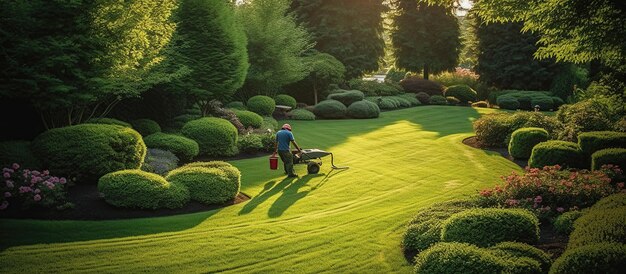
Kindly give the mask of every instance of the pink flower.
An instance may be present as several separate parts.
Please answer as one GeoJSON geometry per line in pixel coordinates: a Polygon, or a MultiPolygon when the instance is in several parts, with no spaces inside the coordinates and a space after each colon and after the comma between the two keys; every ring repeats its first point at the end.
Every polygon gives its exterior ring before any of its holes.
{"type": "Polygon", "coordinates": [[[11,174],[7,172],[6,172],[3,174],[4,178],[10,178],[11,176],[11,174]]]}
{"type": "Polygon", "coordinates": [[[37,194],[33,197],[34,201],[40,201],[41,200],[41,196],[38,194],[37,194]]]}
{"type": "Polygon", "coordinates": [[[619,182],[621,183],[617,183],[617,187],[621,189],[622,188],[624,188],[624,182],[619,182]]]}
{"type": "Polygon", "coordinates": [[[12,168],[16,170],[20,168],[20,165],[17,163],[13,163],[12,166],[12,168]]]}
{"type": "Polygon", "coordinates": [[[52,189],[56,186],[54,184],[50,182],[46,182],[45,185],[50,189],[52,189]]]}
{"type": "Polygon", "coordinates": [[[32,174],[35,176],[39,176],[41,173],[40,172],[35,170],[36,171],[32,171],[32,174]]]}
{"type": "Polygon", "coordinates": [[[34,193],[38,194],[42,191],[40,189],[36,189],[35,188],[34,193]]]}
{"type": "Polygon", "coordinates": [[[9,192],[5,192],[4,195],[5,198],[8,198],[12,196],[13,195],[9,192]]]}
{"type": "Polygon", "coordinates": [[[19,192],[22,193],[27,193],[32,191],[32,188],[24,186],[23,186],[19,188],[19,192]]]}
{"type": "Polygon", "coordinates": [[[14,185],[13,181],[9,180],[6,181],[6,186],[9,188],[13,188],[14,186],[14,185]]]}
{"type": "Polygon", "coordinates": [[[534,202],[538,204],[542,202],[542,197],[540,196],[536,196],[534,200],[534,202]]]}
{"type": "Polygon", "coordinates": [[[65,178],[63,177],[59,179],[59,181],[61,184],[65,184],[67,182],[65,178]]]}
{"type": "Polygon", "coordinates": [[[8,206],[9,205],[8,201],[3,201],[3,202],[0,206],[0,210],[5,210],[8,206]]]}
{"type": "Polygon", "coordinates": [[[566,210],[562,207],[558,207],[556,208],[557,212],[561,213],[565,211],[566,210]]]}
{"type": "Polygon", "coordinates": [[[43,173],[43,175],[49,175],[49,170],[44,170],[43,173]]]}

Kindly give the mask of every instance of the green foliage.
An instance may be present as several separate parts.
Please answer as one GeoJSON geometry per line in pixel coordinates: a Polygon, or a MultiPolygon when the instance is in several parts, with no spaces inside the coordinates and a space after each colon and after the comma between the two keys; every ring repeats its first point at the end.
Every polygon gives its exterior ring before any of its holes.
{"type": "Polygon", "coordinates": [[[512,133],[508,148],[508,151],[511,156],[517,159],[528,159],[531,155],[533,147],[539,143],[544,142],[549,140],[549,136],[548,132],[544,129],[540,128],[532,128],[521,128],[516,130],[512,133]]]}
{"type": "Polygon", "coordinates": [[[267,130],[276,131],[278,128],[278,121],[272,117],[262,117],[263,121],[261,127],[258,129],[263,130],[267,130]]]}
{"type": "Polygon", "coordinates": [[[227,162],[221,161],[210,161],[206,162],[197,162],[189,163],[183,167],[193,167],[212,168],[216,168],[224,172],[231,182],[236,182],[240,181],[241,177],[241,173],[240,173],[239,169],[227,162]]]}
{"type": "Polygon", "coordinates": [[[341,83],[346,72],[346,68],[341,62],[331,55],[326,53],[321,53],[315,50],[310,50],[306,55],[304,61],[306,66],[310,71],[307,77],[299,82],[287,87],[291,94],[297,97],[299,101],[318,103],[318,98],[330,89],[328,86],[341,83]]]}
{"type": "Polygon", "coordinates": [[[172,208],[181,208],[189,201],[190,195],[189,191],[183,186],[175,183],[170,183],[162,177],[158,175],[139,170],[123,170],[106,174],[99,179],[98,184],[98,191],[103,194],[105,202],[117,207],[147,209],[172,208]]]}
{"type": "Polygon", "coordinates": [[[132,128],[131,124],[117,119],[111,118],[93,118],[88,120],[84,123],[89,124],[99,124],[116,125],[124,127],[132,128]]]}
{"type": "Polygon", "coordinates": [[[276,104],[274,100],[270,97],[262,95],[258,95],[250,98],[247,102],[247,106],[249,110],[258,114],[262,116],[271,116],[275,109],[276,104]]]}
{"type": "Polygon", "coordinates": [[[353,118],[362,119],[378,118],[380,114],[380,109],[377,104],[366,100],[356,102],[352,103],[347,109],[347,115],[353,118]]]}
{"type": "Polygon", "coordinates": [[[288,119],[297,120],[315,120],[316,117],[314,113],[309,111],[305,109],[294,109],[288,113],[288,119]]]}
{"type": "Polygon", "coordinates": [[[345,118],[347,111],[346,106],[342,103],[336,100],[329,99],[321,102],[316,105],[315,104],[314,113],[317,117],[329,119],[338,119],[345,118]]]}
{"type": "Polygon", "coordinates": [[[148,148],[146,156],[144,162],[141,167],[141,170],[148,172],[155,173],[163,176],[172,170],[178,167],[178,163],[179,159],[176,155],[169,151],[165,150],[148,148]]]}
{"type": "Polygon", "coordinates": [[[260,136],[256,134],[248,134],[240,137],[237,144],[238,147],[240,152],[248,153],[253,154],[262,151],[264,147],[260,136]]]}
{"type": "Polygon", "coordinates": [[[502,113],[484,115],[484,116],[473,122],[474,131],[476,132],[476,136],[481,143],[486,146],[507,146],[509,138],[514,131],[521,128],[530,127],[536,127],[545,129],[552,137],[561,128],[557,120],[553,117],[537,112],[516,112],[512,114],[502,113]]]}
{"type": "Polygon", "coordinates": [[[559,97],[553,96],[552,99],[553,107],[554,109],[558,109],[561,106],[565,104],[565,101],[559,97]]]}
{"type": "Polygon", "coordinates": [[[550,91],[556,96],[562,99],[565,99],[574,94],[574,90],[578,88],[586,88],[589,82],[587,70],[571,64],[567,64],[561,67],[559,73],[555,77],[551,84],[550,91]]]}
{"type": "Polygon", "coordinates": [[[247,109],[244,103],[240,101],[234,101],[225,105],[226,108],[232,109],[243,110],[247,110],[247,109]]]}
{"type": "Polygon", "coordinates": [[[392,68],[388,70],[385,79],[385,81],[393,83],[398,83],[406,77],[407,73],[406,71],[392,67],[392,68]]]}
{"type": "Polygon", "coordinates": [[[398,102],[388,97],[379,97],[376,102],[380,109],[385,110],[393,110],[399,108],[398,102]]]}
{"type": "Polygon", "coordinates": [[[190,161],[199,154],[199,146],[197,142],[191,139],[181,136],[172,134],[160,133],[154,133],[144,138],[144,142],[148,148],[160,149],[168,151],[173,153],[180,159],[184,161],[190,161]]]}
{"type": "Polygon", "coordinates": [[[528,163],[529,167],[541,168],[545,166],[549,166],[558,165],[573,168],[582,168],[586,167],[586,163],[584,155],[578,144],[572,142],[562,141],[548,141],[537,144],[533,149],[528,163]]]}
{"type": "Polygon", "coordinates": [[[149,119],[139,119],[131,121],[132,128],[139,132],[143,137],[156,133],[161,132],[161,128],[158,123],[153,120],[149,119]]]}
{"type": "Polygon", "coordinates": [[[465,104],[477,101],[477,96],[476,91],[471,88],[470,86],[464,85],[453,85],[455,86],[451,86],[447,87],[444,91],[444,94],[446,97],[451,96],[456,98],[461,102],[465,104]]]}
{"type": "Polygon", "coordinates": [[[591,155],[597,151],[608,148],[626,148],[626,133],[621,132],[603,131],[595,131],[593,132],[583,132],[578,135],[578,143],[583,152],[588,156],[591,155]]]}
{"type": "Polygon", "coordinates": [[[532,246],[525,243],[513,242],[501,242],[490,248],[492,250],[504,251],[504,253],[508,255],[508,259],[527,258],[534,260],[540,264],[542,274],[543,273],[548,273],[549,270],[552,263],[550,256],[540,249],[532,246]]]}
{"type": "Polygon", "coordinates": [[[395,67],[415,72],[422,71],[427,80],[429,73],[438,73],[455,68],[458,62],[461,46],[459,24],[457,19],[450,10],[443,6],[431,5],[426,1],[404,0],[394,0],[395,12],[393,19],[393,26],[394,30],[391,34],[391,39],[394,55],[396,59],[395,67]]]}
{"type": "Polygon", "coordinates": [[[243,125],[245,127],[260,128],[263,124],[264,120],[263,119],[260,115],[256,113],[251,111],[241,110],[235,110],[233,111],[239,120],[243,125]]]}
{"type": "Polygon", "coordinates": [[[297,25],[295,17],[288,12],[289,0],[267,0],[265,1],[253,1],[247,2],[237,7],[239,20],[243,25],[248,41],[248,50],[250,65],[243,89],[246,97],[260,94],[267,95],[272,97],[281,87],[304,79],[310,72],[301,53],[313,47],[309,33],[304,28],[297,25]]]}
{"type": "Polygon", "coordinates": [[[459,105],[461,101],[455,97],[451,96],[446,96],[448,97],[445,97],[448,104],[451,105],[459,105]]]}
{"type": "Polygon", "coordinates": [[[31,142],[27,141],[2,141],[0,144],[0,167],[9,167],[14,163],[18,163],[22,168],[31,169],[40,169],[41,165],[40,161],[31,150],[31,142]]]}
{"type": "Polygon", "coordinates": [[[485,101],[479,101],[471,104],[472,107],[487,108],[489,107],[489,104],[485,101]]]}
{"type": "MultiPolygon", "coordinates": [[[[443,95],[444,87],[440,84],[436,82],[420,78],[414,76],[406,78],[400,82],[400,84],[406,92],[410,92],[418,94],[421,92],[427,93],[429,96],[436,95],[443,95]]],[[[421,102],[424,103],[426,102],[421,102]]]]}
{"type": "Polygon", "coordinates": [[[236,146],[238,134],[237,129],[228,121],[224,119],[211,117],[206,117],[200,119],[191,121],[185,124],[182,129],[181,132],[184,136],[197,142],[199,146],[200,155],[211,156],[232,156],[237,154],[237,148],[236,146]]]}
{"type": "Polygon", "coordinates": [[[592,165],[591,165],[593,170],[599,170],[604,165],[616,165],[622,168],[626,167],[626,148],[611,148],[599,150],[593,153],[591,157],[592,165]]]}
{"type": "Polygon", "coordinates": [[[78,183],[92,183],[105,174],[124,169],[137,169],[142,165],[146,152],[146,147],[139,133],[130,128],[112,125],[96,124],[83,124],[74,126],[53,129],[45,132],[36,137],[31,146],[34,153],[41,159],[43,166],[48,168],[51,172],[70,177],[76,177],[78,183]]]}
{"type": "Polygon", "coordinates": [[[432,105],[447,105],[448,103],[447,99],[441,95],[432,95],[429,99],[429,104],[432,105]]]}
{"type": "Polygon", "coordinates": [[[201,115],[193,114],[183,114],[173,118],[169,121],[167,122],[168,128],[168,129],[176,131],[179,131],[187,122],[195,120],[202,118],[202,116],[201,115]]]}
{"type": "Polygon", "coordinates": [[[486,208],[482,209],[473,209],[454,214],[443,223],[441,234],[441,240],[448,242],[463,242],[472,244],[483,247],[492,246],[498,243],[508,241],[515,241],[527,243],[536,243],[539,239],[539,222],[536,216],[527,210],[517,209],[507,209],[486,208]]]}
{"type": "Polygon", "coordinates": [[[550,111],[554,110],[554,106],[553,101],[551,97],[545,97],[541,98],[532,98],[531,101],[531,105],[535,108],[537,108],[542,111],[550,111]]]}
{"type": "Polygon", "coordinates": [[[417,98],[416,94],[410,93],[404,93],[396,96],[399,97],[409,102],[411,106],[417,106],[422,105],[421,101],[418,99],[417,98]]]}
{"type": "Polygon", "coordinates": [[[398,96],[387,96],[383,98],[387,98],[394,101],[399,108],[407,108],[413,106],[410,101],[402,97],[398,96]]]}
{"type": "Polygon", "coordinates": [[[569,235],[574,229],[574,222],[579,218],[584,215],[584,211],[573,210],[575,211],[569,211],[562,214],[557,217],[554,221],[553,225],[555,230],[559,233],[563,235],[569,235]]]}
{"type": "Polygon", "coordinates": [[[483,88],[481,83],[478,80],[479,75],[475,73],[468,69],[461,68],[457,67],[454,71],[446,71],[436,75],[433,75],[432,80],[441,84],[448,87],[458,85],[465,85],[471,87],[472,89],[483,88]]]}
{"type": "Polygon", "coordinates": [[[416,98],[423,104],[428,104],[430,100],[430,95],[428,93],[424,92],[419,92],[417,93],[416,94],[416,98]]]}
{"type": "Polygon", "coordinates": [[[494,91],[489,94],[488,99],[491,102],[496,102],[502,96],[512,97],[516,99],[520,102],[520,108],[527,110],[533,110],[534,105],[530,105],[532,100],[538,98],[550,98],[554,96],[551,93],[546,91],[540,91],[518,90],[502,90],[500,91],[494,91]]]}
{"type": "Polygon", "coordinates": [[[374,0],[348,1],[318,0],[293,0],[291,7],[300,23],[305,26],[312,35],[316,43],[315,48],[321,52],[331,54],[344,65],[346,70],[346,79],[361,77],[364,73],[378,70],[380,61],[384,55],[383,24],[383,18],[382,13],[386,8],[382,1],[374,0]]]}
{"type": "Polygon", "coordinates": [[[577,136],[580,132],[599,131],[604,131],[612,129],[612,114],[607,105],[601,101],[592,99],[569,105],[564,105],[557,111],[556,116],[559,121],[564,125],[564,130],[558,135],[559,139],[564,140],[573,141],[577,140],[577,136]]]}
{"type": "Polygon", "coordinates": [[[343,91],[339,93],[334,93],[329,95],[327,98],[328,99],[336,100],[342,103],[347,107],[351,105],[352,103],[363,100],[364,98],[364,93],[358,90],[346,90],[348,91],[343,91]]]}
{"type": "Polygon", "coordinates": [[[519,109],[520,105],[520,103],[517,98],[507,95],[506,95],[498,97],[496,103],[501,109],[515,110],[519,109]]]}
{"type": "Polygon", "coordinates": [[[233,200],[239,192],[240,184],[239,180],[236,181],[220,168],[213,168],[197,166],[184,166],[170,172],[167,176],[166,179],[173,184],[178,184],[183,185],[189,189],[191,199],[206,204],[221,204],[233,200]]]}
{"type": "Polygon", "coordinates": [[[556,260],[550,270],[550,274],[585,273],[598,273],[617,274],[622,273],[624,268],[626,268],[626,245],[615,243],[599,243],[568,250],[556,260]]]}
{"type": "Polygon", "coordinates": [[[293,109],[297,108],[296,107],[297,102],[296,101],[293,97],[285,94],[278,94],[280,95],[276,95],[274,98],[276,105],[283,105],[291,107],[293,109]]]}
{"type": "Polygon", "coordinates": [[[402,87],[397,84],[395,84],[388,82],[381,83],[377,81],[365,80],[356,78],[349,81],[348,84],[349,87],[354,90],[359,90],[363,92],[367,96],[386,96],[397,95],[402,93],[402,87]]]}

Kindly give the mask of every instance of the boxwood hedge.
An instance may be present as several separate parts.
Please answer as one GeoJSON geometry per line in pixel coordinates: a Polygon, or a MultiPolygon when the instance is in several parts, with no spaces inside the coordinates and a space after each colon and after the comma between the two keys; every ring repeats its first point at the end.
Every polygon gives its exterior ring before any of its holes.
{"type": "Polygon", "coordinates": [[[175,154],[180,160],[185,161],[190,161],[199,154],[199,146],[197,142],[193,140],[183,136],[172,134],[161,133],[159,132],[145,137],[144,140],[145,143],[148,148],[154,148],[169,151],[175,154]]]}
{"type": "Polygon", "coordinates": [[[619,274],[623,273],[626,268],[626,245],[617,243],[599,243],[568,250],[564,253],[555,261],[550,270],[549,274],[591,273],[619,274]]]}
{"type": "Polygon", "coordinates": [[[229,176],[222,168],[210,168],[198,166],[185,166],[171,171],[166,178],[169,182],[186,186],[190,193],[191,199],[206,204],[221,204],[233,200],[239,192],[240,185],[240,181],[232,181],[233,177],[229,176]]]}
{"type": "Polygon", "coordinates": [[[258,114],[262,116],[271,116],[275,109],[276,104],[274,100],[270,97],[262,95],[257,95],[252,97],[248,100],[246,105],[249,110],[258,114]]]}
{"type": "Polygon", "coordinates": [[[297,120],[315,120],[316,117],[314,113],[307,110],[298,108],[298,109],[291,110],[288,114],[288,119],[297,120]]]}
{"type": "Polygon", "coordinates": [[[345,91],[328,95],[327,99],[336,100],[340,102],[346,106],[347,107],[351,105],[352,103],[363,100],[365,96],[364,96],[363,92],[362,92],[358,90],[347,90],[349,91],[345,91]]]}
{"type": "Polygon", "coordinates": [[[535,168],[541,168],[545,166],[559,165],[571,168],[583,168],[587,166],[585,158],[578,144],[572,142],[551,140],[553,141],[548,141],[537,144],[533,149],[528,164],[529,166],[535,168]]]}
{"type": "Polygon", "coordinates": [[[263,122],[263,117],[262,117],[256,113],[251,111],[241,110],[233,110],[233,111],[239,120],[243,125],[245,127],[259,128],[262,126],[263,122]]]}
{"type": "Polygon", "coordinates": [[[611,165],[616,165],[622,168],[626,168],[626,148],[611,148],[607,149],[603,149],[593,153],[591,158],[592,164],[592,170],[598,170],[604,165],[613,164],[611,165]]]}
{"type": "Polygon", "coordinates": [[[347,111],[346,106],[342,103],[336,100],[329,99],[321,102],[315,105],[314,110],[316,117],[331,119],[338,119],[345,118],[347,111]]]}
{"type": "Polygon", "coordinates": [[[296,99],[291,96],[284,94],[280,94],[275,96],[275,101],[276,105],[282,105],[292,107],[290,108],[295,109],[297,104],[296,99]]]}
{"type": "Polygon", "coordinates": [[[461,84],[462,85],[455,85],[447,87],[444,91],[444,95],[447,97],[449,96],[457,98],[460,102],[460,103],[467,104],[470,102],[474,102],[477,101],[477,95],[476,91],[471,88],[470,86],[461,84]]]}
{"type": "Polygon", "coordinates": [[[238,131],[228,120],[212,117],[206,117],[199,119],[190,121],[184,125],[181,131],[183,135],[197,142],[200,150],[200,155],[213,156],[232,156],[237,154],[237,145],[238,131]]]}
{"type": "Polygon", "coordinates": [[[545,129],[533,127],[528,128],[521,128],[516,130],[512,133],[508,148],[508,151],[511,156],[517,159],[528,159],[531,155],[533,147],[539,143],[543,142],[548,141],[549,137],[548,133],[545,129]]]}
{"type": "Polygon", "coordinates": [[[626,148],[626,132],[599,131],[595,131],[593,132],[583,132],[578,135],[578,143],[583,152],[588,156],[592,155],[596,151],[608,148],[626,148]]]}
{"type": "Polygon", "coordinates": [[[361,119],[378,118],[380,114],[380,110],[377,104],[366,100],[355,102],[348,107],[347,112],[348,116],[354,118],[361,119]]]}

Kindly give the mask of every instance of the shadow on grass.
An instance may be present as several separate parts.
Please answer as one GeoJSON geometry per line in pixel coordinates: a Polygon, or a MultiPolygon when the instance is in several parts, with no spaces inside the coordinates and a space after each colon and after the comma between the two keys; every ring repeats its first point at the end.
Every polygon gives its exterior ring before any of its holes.
{"type": "Polygon", "coordinates": [[[300,191],[300,188],[304,187],[312,179],[318,177],[325,176],[321,174],[309,174],[304,176],[288,186],[283,190],[281,195],[271,206],[268,212],[268,217],[273,218],[280,217],[287,209],[293,205],[299,200],[305,197],[311,192],[320,186],[315,186],[308,190],[300,191]]]}
{"type": "Polygon", "coordinates": [[[238,215],[242,215],[250,213],[257,207],[271,197],[279,193],[284,189],[292,182],[297,178],[293,178],[287,177],[281,181],[277,184],[275,180],[267,182],[264,186],[260,193],[254,196],[251,200],[246,203],[240,211],[238,215]]]}

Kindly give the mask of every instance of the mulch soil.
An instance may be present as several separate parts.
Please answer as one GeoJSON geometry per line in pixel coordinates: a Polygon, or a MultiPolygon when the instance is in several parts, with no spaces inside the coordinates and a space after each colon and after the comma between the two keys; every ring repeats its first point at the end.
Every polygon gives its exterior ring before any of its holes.
{"type": "Polygon", "coordinates": [[[474,148],[490,151],[499,153],[501,156],[513,162],[523,168],[527,167],[527,161],[525,160],[514,159],[514,158],[510,156],[508,152],[508,148],[504,147],[485,147],[480,144],[477,139],[476,136],[472,136],[467,138],[462,141],[464,144],[474,148]]]}

